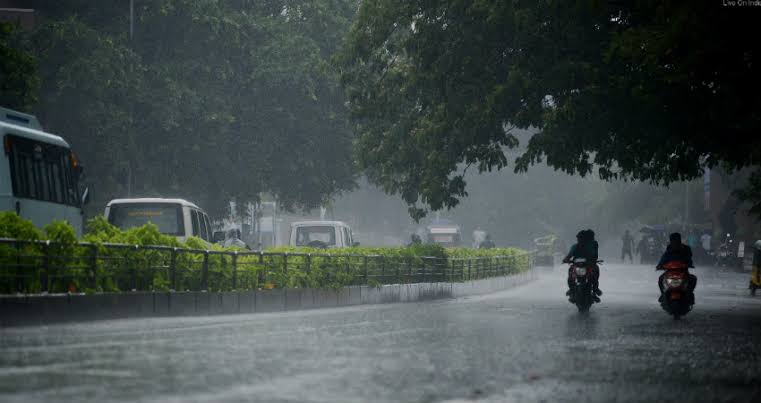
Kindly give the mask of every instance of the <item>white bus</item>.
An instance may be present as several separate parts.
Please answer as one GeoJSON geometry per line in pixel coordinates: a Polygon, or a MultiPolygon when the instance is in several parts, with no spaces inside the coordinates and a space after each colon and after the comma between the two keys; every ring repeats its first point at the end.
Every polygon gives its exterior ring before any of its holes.
{"type": "Polygon", "coordinates": [[[3,140],[4,151],[0,166],[0,211],[15,211],[19,216],[31,220],[39,229],[54,220],[66,220],[75,228],[78,236],[82,233],[83,222],[82,203],[87,201],[87,189],[81,196],[79,192],[78,179],[81,169],[67,142],[60,137],[43,131],[37,119],[33,116],[0,107],[0,136],[3,140]]]}

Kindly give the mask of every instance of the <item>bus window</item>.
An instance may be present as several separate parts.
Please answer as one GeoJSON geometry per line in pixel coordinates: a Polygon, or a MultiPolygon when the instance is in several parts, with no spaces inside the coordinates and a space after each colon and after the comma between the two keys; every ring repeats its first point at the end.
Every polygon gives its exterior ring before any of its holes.
{"type": "Polygon", "coordinates": [[[9,155],[13,193],[15,197],[79,206],[79,199],[75,177],[71,163],[69,150],[64,147],[43,143],[20,137],[8,135],[11,148],[9,155]]]}
{"type": "Polygon", "coordinates": [[[198,212],[195,210],[190,209],[191,213],[192,231],[192,235],[198,237],[200,237],[200,225],[199,221],[198,212]]]}

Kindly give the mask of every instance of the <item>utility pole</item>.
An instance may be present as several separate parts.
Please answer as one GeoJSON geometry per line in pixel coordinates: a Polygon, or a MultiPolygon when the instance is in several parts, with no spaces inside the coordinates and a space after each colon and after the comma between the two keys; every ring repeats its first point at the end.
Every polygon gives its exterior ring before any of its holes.
{"type": "MultiPolygon", "coordinates": [[[[134,0],[130,0],[130,12],[129,23],[130,21],[129,33],[130,43],[132,43],[134,31],[134,0]]],[[[127,161],[128,166],[127,167],[128,174],[127,175],[127,197],[131,197],[132,170],[131,165],[131,158],[128,158],[127,161]]],[[[130,117],[134,116],[133,115],[133,106],[130,106],[130,117]]],[[[132,72],[132,65],[130,65],[130,69],[132,72]]]]}

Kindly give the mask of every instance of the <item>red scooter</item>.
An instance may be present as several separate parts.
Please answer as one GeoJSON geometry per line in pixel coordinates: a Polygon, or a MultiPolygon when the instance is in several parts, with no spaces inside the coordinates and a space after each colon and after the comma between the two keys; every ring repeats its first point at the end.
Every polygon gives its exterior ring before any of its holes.
{"type": "Polygon", "coordinates": [[[676,320],[685,315],[691,310],[694,303],[694,293],[690,288],[688,272],[689,267],[686,263],[679,261],[670,261],[655,270],[665,270],[661,285],[663,290],[661,302],[661,307],[676,320]]]}

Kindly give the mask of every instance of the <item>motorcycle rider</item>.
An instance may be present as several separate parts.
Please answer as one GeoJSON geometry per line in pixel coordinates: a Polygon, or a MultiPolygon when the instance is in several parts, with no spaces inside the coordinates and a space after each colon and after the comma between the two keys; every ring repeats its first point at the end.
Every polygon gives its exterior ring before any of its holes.
{"type": "MultiPolygon", "coordinates": [[[[569,252],[563,260],[564,263],[570,263],[576,258],[582,258],[586,259],[587,264],[591,271],[591,277],[595,302],[600,302],[599,296],[603,294],[599,287],[599,268],[596,263],[598,256],[598,244],[594,237],[594,233],[590,228],[576,233],[577,243],[572,246],[569,252]]],[[[572,277],[572,272],[573,268],[571,267],[568,272],[568,278],[567,280],[569,289],[566,294],[569,298],[570,302],[574,303],[574,290],[575,284],[572,277]]]]}
{"type": "MultiPolygon", "coordinates": [[[[686,264],[688,268],[693,267],[692,252],[691,248],[687,245],[682,244],[680,233],[675,232],[669,235],[670,242],[656,267],[657,270],[662,270],[665,263],[672,261],[680,261],[686,264]]],[[[691,298],[690,304],[694,304],[694,291],[697,281],[697,277],[689,272],[688,269],[685,269],[688,279],[688,291],[691,298]]],[[[658,285],[662,295],[659,298],[659,302],[662,302],[664,297],[663,279],[666,274],[665,270],[658,278],[658,285]]]]}

